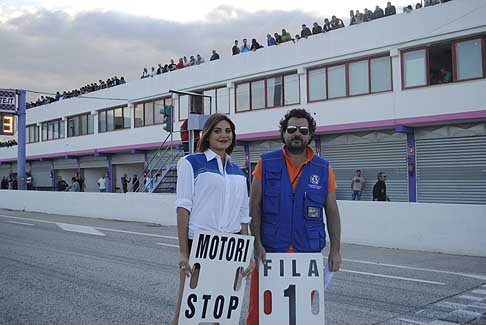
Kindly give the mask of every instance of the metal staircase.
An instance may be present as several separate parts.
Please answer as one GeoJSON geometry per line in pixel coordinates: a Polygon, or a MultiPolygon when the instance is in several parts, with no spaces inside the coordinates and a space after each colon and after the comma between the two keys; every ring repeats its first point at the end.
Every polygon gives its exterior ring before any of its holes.
{"type": "Polygon", "coordinates": [[[140,185],[137,192],[160,193],[175,193],[177,178],[177,162],[185,153],[181,150],[176,148],[169,140],[173,134],[169,133],[161,145],[150,159],[147,164],[144,170],[143,176],[140,181],[140,185]]]}

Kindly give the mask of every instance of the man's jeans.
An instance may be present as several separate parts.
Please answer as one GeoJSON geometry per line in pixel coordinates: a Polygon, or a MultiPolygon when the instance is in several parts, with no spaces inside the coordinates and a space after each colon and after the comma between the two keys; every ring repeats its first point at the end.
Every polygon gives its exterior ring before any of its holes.
{"type": "Polygon", "coordinates": [[[359,190],[353,190],[352,195],[352,200],[361,200],[361,196],[362,192],[361,190],[357,191],[359,190]]]}

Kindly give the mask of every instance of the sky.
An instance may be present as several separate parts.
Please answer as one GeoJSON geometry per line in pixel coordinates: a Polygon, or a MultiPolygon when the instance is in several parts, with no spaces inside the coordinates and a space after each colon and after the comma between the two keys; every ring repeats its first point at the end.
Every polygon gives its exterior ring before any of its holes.
{"type": "MultiPolygon", "coordinates": [[[[264,46],[267,33],[273,33],[285,28],[293,34],[299,33],[302,22],[311,25],[316,21],[322,25],[324,18],[336,15],[346,21],[350,10],[374,9],[377,4],[384,8],[387,1],[376,0],[306,1],[304,6],[295,1],[279,0],[254,0],[236,1],[206,0],[177,2],[133,0],[86,0],[80,1],[56,0],[0,0],[0,88],[19,88],[52,93],[58,91],[77,89],[89,83],[114,76],[123,77],[128,81],[139,78],[144,68],[166,63],[172,58],[201,54],[207,61],[213,48],[223,57],[229,56],[234,39],[255,38],[264,46]]],[[[400,13],[403,5],[412,4],[420,0],[396,0],[392,2],[400,13]]],[[[28,99],[33,100],[39,96],[30,94],[28,99]]]]}

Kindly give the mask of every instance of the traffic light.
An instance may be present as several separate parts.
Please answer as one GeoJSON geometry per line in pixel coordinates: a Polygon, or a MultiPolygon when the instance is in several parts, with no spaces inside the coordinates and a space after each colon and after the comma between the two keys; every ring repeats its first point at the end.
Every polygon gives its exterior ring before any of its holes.
{"type": "Polygon", "coordinates": [[[161,114],[164,114],[163,123],[166,125],[162,128],[166,131],[169,132],[173,132],[174,128],[174,117],[173,119],[174,107],[171,105],[167,106],[164,106],[160,111],[161,114]]]}

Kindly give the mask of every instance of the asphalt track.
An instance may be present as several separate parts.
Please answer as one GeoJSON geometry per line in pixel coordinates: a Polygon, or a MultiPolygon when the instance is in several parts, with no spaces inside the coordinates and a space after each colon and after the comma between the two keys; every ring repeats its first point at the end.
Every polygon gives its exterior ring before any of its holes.
{"type": "MultiPolygon", "coordinates": [[[[173,314],[178,286],[177,247],[176,228],[147,224],[14,211],[0,210],[0,324],[168,324],[173,314]]],[[[354,245],[343,245],[343,270],[335,275],[326,293],[326,324],[456,324],[461,323],[486,324],[486,258],[388,249],[354,245]]],[[[245,298],[245,305],[240,324],[244,324],[247,302],[245,298]]]]}

